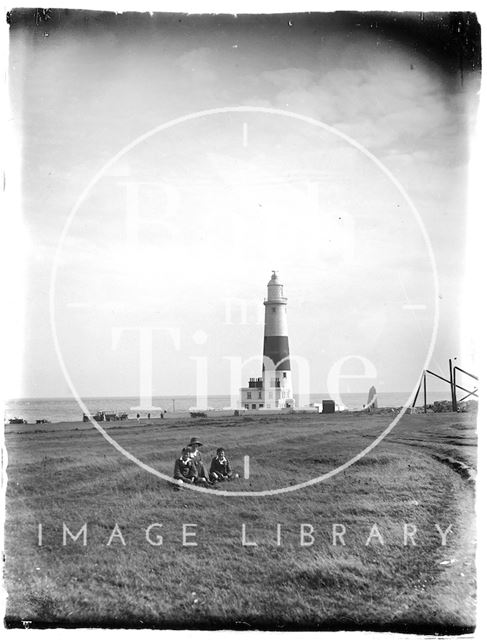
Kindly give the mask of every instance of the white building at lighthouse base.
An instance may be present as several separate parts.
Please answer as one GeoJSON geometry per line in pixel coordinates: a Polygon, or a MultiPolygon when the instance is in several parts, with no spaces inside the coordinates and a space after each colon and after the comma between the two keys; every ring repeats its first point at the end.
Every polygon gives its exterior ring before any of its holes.
{"type": "Polygon", "coordinates": [[[245,409],[253,410],[262,409],[279,409],[294,408],[295,402],[292,393],[292,389],[287,376],[287,372],[275,371],[270,372],[265,372],[263,377],[249,379],[248,386],[240,389],[240,406],[245,409]]]}

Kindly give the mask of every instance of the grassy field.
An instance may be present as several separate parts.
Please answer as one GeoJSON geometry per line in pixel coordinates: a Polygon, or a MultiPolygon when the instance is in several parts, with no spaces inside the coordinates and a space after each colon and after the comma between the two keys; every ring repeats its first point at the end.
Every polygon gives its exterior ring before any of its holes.
{"type": "MultiPolygon", "coordinates": [[[[6,625],[21,626],[26,619],[33,626],[94,626],[178,628],[295,629],[384,629],[414,632],[469,632],[475,624],[474,499],[473,471],[476,464],[475,416],[468,414],[405,415],[393,431],[371,453],[345,471],[317,485],[281,495],[265,497],[243,497],[201,494],[187,489],[175,491],[173,486],[139,468],[111,447],[90,424],[76,423],[35,426],[9,425],[6,429],[8,468],[5,575],[8,592],[6,625]],[[87,544],[69,539],[63,547],[63,521],[74,534],[86,523],[87,544]],[[302,547],[300,533],[301,525],[313,525],[314,544],[302,547]],[[152,546],[144,533],[150,524],[159,522],[150,535],[163,535],[163,545],[152,546]],[[183,524],[197,524],[190,529],[198,546],[183,546],[183,524]],[[415,545],[403,543],[404,524],[416,525],[415,545]],[[332,544],[333,523],[346,533],[332,544]],[[452,525],[443,547],[436,524],[444,531],[452,525]],[[257,546],[242,546],[242,524],[249,540],[257,546]],[[38,523],[43,524],[43,545],[38,546],[38,523]],[[276,544],[276,525],[281,524],[281,545],[276,544]],[[106,545],[117,523],[124,540],[117,534],[106,545]]],[[[391,420],[386,416],[356,414],[292,415],[163,420],[146,423],[106,424],[112,436],[135,455],[158,470],[171,474],[175,457],[193,435],[205,444],[202,452],[208,462],[216,446],[224,445],[237,471],[243,472],[243,455],[250,456],[250,478],[227,483],[224,489],[257,491],[295,484],[335,468],[363,449],[391,420]]]]}

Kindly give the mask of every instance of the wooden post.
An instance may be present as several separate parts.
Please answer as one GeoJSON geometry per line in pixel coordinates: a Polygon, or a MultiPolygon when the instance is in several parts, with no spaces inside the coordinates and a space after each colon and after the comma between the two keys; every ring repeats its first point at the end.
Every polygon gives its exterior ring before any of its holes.
{"type": "Polygon", "coordinates": [[[452,363],[452,359],[449,359],[450,384],[451,392],[452,411],[456,412],[457,408],[456,409],[456,404],[455,373],[453,369],[452,363]]]}
{"type": "Polygon", "coordinates": [[[458,408],[457,404],[456,383],[456,367],[453,367],[453,390],[452,388],[453,393],[452,410],[457,413],[458,408]]]}
{"type": "Polygon", "coordinates": [[[474,395],[477,397],[478,397],[477,394],[478,389],[476,387],[474,390],[470,392],[465,396],[460,399],[460,402],[462,402],[468,398],[469,397],[473,395],[474,395]]]}
{"type": "MultiPolygon", "coordinates": [[[[421,389],[422,383],[422,381],[420,381],[419,385],[416,392],[412,405],[413,409],[415,407],[418,396],[421,389]]],[[[424,376],[424,373],[423,374],[424,376]]]]}
{"type": "MultiPolygon", "coordinates": [[[[430,370],[426,370],[427,373],[438,378],[439,379],[449,384],[450,384],[450,380],[441,376],[430,370]]],[[[460,389],[466,392],[469,392],[469,390],[460,385],[456,383],[456,388],[460,389]]]]}
{"type": "Polygon", "coordinates": [[[426,370],[423,374],[423,381],[424,401],[424,412],[426,415],[427,411],[427,393],[426,370]]]}

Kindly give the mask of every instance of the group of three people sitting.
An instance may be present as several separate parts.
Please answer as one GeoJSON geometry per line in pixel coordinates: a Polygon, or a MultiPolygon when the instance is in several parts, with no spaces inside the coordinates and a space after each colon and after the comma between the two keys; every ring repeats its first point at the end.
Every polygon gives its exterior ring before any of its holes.
{"type": "Polygon", "coordinates": [[[216,455],[212,458],[209,473],[207,471],[198,448],[204,445],[193,437],[188,445],[182,449],[180,457],[176,460],[174,470],[174,479],[178,480],[180,484],[184,483],[197,484],[214,484],[218,482],[229,480],[239,475],[232,472],[229,461],[225,454],[224,447],[219,447],[216,451],[216,455]]]}

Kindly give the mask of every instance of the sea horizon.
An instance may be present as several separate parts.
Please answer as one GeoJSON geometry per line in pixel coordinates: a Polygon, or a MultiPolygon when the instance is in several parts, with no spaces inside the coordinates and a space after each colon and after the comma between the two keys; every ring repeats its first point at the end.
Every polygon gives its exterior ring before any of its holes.
{"type": "MultiPolygon", "coordinates": [[[[10,402],[28,400],[61,400],[76,399],[71,395],[66,395],[64,396],[20,396],[7,398],[4,402],[10,402]]],[[[139,398],[137,394],[131,395],[89,395],[79,396],[83,399],[116,398],[125,399],[139,398]]],[[[155,395],[154,398],[158,398],[197,397],[197,394],[189,393],[187,394],[175,394],[155,395]]],[[[390,394],[410,394],[412,391],[400,390],[394,390],[392,391],[383,391],[377,394],[379,395],[390,394]]],[[[230,397],[230,393],[214,393],[207,396],[208,397],[230,397]]],[[[367,392],[346,392],[340,395],[367,395],[367,392]]],[[[315,391],[309,394],[310,396],[323,395],[327,397],[323,399],[329,398],[329,394],[323,394],[319,391],[315,391]]],[[[444,392],[434,391],[432,389],[431,393],[442,393],[444,392]]]]}
{"type": "MultiPolygon", "coordinates": [[[[152,396],[152,407],[139,408],[140,400],[139,396],[84,396],[82,400],[90,412],[105,411],[126,412],[129,418],[135,418],[138,413],[147,418],[147,413],[152,413],[152,417],[157,417],[157,412],[178,413],[186,413],[196,407],[203,408],[203,403],[198,403],[196,394],[172,394],[174,395],[152,396]]],[[[5,400],[4,419],[7,423],[10,418],[21,418],[34,423],[38,420],[47,420],[51,422],[78,421],[82,419],[83,412],[76,399],[71,396],[60,396],[56,397],[27,397],[5,400]]],[[[411,395],[411,391],[396,391],[394,392],[380,392],[377,396],[379,407],[389,407],[400,408],[407,404],[411,395]]],[[[360,393],[343,393],[340,397],[342,403],[336,401],[337,409],[359,410],[367,403],[368,392],[360,393]]],[[[221,410],[233,408],[230,394],[214,394],[207,396],[207,409],[221,410]]],[[[332,399],[328,393],[309,393],[300,402],[300,396],[296,394],[296,408],[303,408],[332,399]]],[[[450,400],[449,393],[445,391],[428,391],[428,405],[436,401],[450,400]]],[[[418,406],[424,404],[422,395],[417,401],[418,406]]]]}

